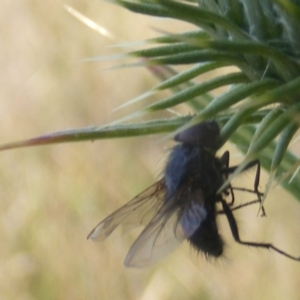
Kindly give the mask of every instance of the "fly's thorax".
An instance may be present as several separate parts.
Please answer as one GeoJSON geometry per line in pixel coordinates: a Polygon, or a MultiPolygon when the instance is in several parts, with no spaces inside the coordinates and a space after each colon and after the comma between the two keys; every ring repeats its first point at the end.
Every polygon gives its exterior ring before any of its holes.
{"type": "Polygon", "coordinates": [[[210,197],[215,194],[218,189],[223,183],[224,179],[222,173],[222,166],[218,158],[216,158],[214,154],[207,150],[203,147],[198,145],[192,145],[180,144],[182,145],[175,146],[172,151],[165,169],[165,180],[167,192],[168,195],[172,195],[183,187],[188,185],[192,189],[201,189],[205,197],[210,197]]]}

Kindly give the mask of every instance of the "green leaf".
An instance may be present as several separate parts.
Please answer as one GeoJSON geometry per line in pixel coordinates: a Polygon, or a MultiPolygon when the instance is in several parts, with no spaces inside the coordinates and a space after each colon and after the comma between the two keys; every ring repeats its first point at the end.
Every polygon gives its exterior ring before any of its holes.
{"type": "Polygon", "coordinates": [[[228,74],[223,76],[217,77],[202,83],[193,86],[185,89],[169,97],[154,104],[147,106],[143,111],[153,111],[165,109],[179,104],[187,101],[205,93],[213,90],[217,88],[231,84],[235,84],[248,81],[248,79],[243,73],[238,72],[236,73],[228,74]]]}
{"type": "Polygon", "coordinates": [[[193,117],[191,116],[187,116],[185,117],[180,117],[165,119],[159,119],[141,123],[139,124],[127,124],[98,127],[89,127],[55,132],[29,139],[0,145],[0,151],[24,147],[45,145],[70,142],[91,141],[99,139],[118,138],[141,136],[162,133],[173,131],[187,122],[193,117]]]}

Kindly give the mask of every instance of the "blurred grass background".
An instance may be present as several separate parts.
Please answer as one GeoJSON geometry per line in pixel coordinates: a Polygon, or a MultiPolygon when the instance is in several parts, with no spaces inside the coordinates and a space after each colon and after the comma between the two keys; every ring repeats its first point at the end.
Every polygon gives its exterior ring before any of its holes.
{"type": "MultiPolygon", "coordinates": [[[[154,182],[163,166],[163,159],[170,144],[158,143],[158,137],[152,137],[99,141],[14,150],[0,153],[0,299],[20,299],[24,300],[41,299],[136,299],[149,300],[172,299],[300,299],[300,264],[272,252],[242,247],[233,242],[226,220],[220,216],[220,229],[227,245],[225,257],[217,261],[206,261],[202,256],[198,255],[185,244],[159,264],[144,270],[124,269],[123,260],[137,233],[112,237],[103,243],[97,244],[86,240],[86,236],[99,221],[154,182]]],[[[108,47],[115,43],[139,40],[158,35],[150,27],[154,26],[174,31],[183,29],[184,24],[165,21],[133,14],[111,4],[101,1],[69,1],[68,4],[107,29],[115,35],[115,42],[110,41],[82,24],[63,9],[64,2],[58,0],[38,1],[26,0],[19,2],[5,0],[0,2],[1,69],[0,141],[4,143],[27,138],[58,130],[105,124],[126,114],[126,110],[113,113],[114,108],[147,90],[155,84],[155,80],[143,69],[132,69],[102,71],[115,63],[110,61],[83,63],[81,59],[103,55],[108,55],[117,51],[108,47]]],[[[291,254],[300,255],[300,205],[279,188],[275,188],[269,195],[266,204],[267,218],[257,218],[257,207],[250,207],[236,213],[243,240],[272,242],[291,254]]],[[[252,184],[254,172],[246,172],[238,185],[252,184]]],[[[253,199],[253,195],[237,194],[237,203],[253,199]]],[[[241,156],[231,147],[235,163],[240,162],[241,156]]]]}

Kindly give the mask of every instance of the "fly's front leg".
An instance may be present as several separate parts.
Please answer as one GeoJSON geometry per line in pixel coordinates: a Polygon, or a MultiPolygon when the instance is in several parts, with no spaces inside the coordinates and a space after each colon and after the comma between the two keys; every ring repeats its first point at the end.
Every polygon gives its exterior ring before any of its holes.
{"type": "MultiPolygon", "coordinates": [[[[262,204],[262,199],[263,193],[260,192],[258,188],[259,188],[260,178],[260,161],[258,160],[254,160],[250,162],[243,168],[242,172],[243,172],[255,166],[256,166],[256,172],[255,176],[254,183],[253,191],[249,191],[249,189],[243,188],[235,188],[233,187],[232,189],[240,190],[241,191],[252,192],[256,194],[258,202],[260,202],[262,212],[262,216],[266,216],[265,210],[262,204]]],[[[230,174],[234,172],[238,167],[239,166],[232,166],[234,167],[229,167],[226,169],[224,169],[224,172],[228,174],[230,174]]]]}
{"type": "MultiPolygon", "coordinates": [[[[222,165],[224,173],[224,177],[225,181],[228,179],[228,175],[231,174],[225,171],[229,169],[230,154],[229,151],[225,151],[223,155],[221,156],[220,161],[222,165]]],[[[231,196],[231,202],[227,205],[231,206],[233,205],[235,200],[235,196],[231,184],[230,185],[229,183],[228,188],[224,189],[223,193],[227,196],[230,194],[231,196]],[[229,189],[229,193],[228,191],[229,189]]]]}
{"type": "Polygon", "coordinates": [[[266,213],[262,203],[262,198],[263,194],[259,192],[258,187],[259,189],[260,177],[260,162],[259,160],[255,160],[251,162],[246,166],[245,170],[254,166],[256,166],[256,173],[254,183],[254,191],[257,196],[260,203],[262,212],[262,216],[266,216],[266,213]]]}

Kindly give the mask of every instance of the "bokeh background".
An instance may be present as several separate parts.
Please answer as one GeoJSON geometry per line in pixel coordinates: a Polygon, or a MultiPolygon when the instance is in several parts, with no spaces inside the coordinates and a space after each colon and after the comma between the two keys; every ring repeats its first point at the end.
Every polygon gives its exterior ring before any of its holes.
{"type": "MultiPolygon", "coordinates": [[[[270,251],[251,249],[235,244],[223,216],[219,216],[219,226],[226,243],[226,253],[223,259],[208,261],[184,244],[160,263],[148,269],[138,270],[124,268],[123,261],[130,246],[139,232],[121,235],[116,234],[106,241],[98,244],[86,240],[86,236],[99,221],[154,182],[159,175],[163,165],[163,160],[171,144],[159,141],[162,136],[83,142],[14,150],[0,153],[0,299],[18,299],[22,300],[49,299],[77,300],[88,299],[139,299],[143,300],[188,299],[300,299],[300,264],[270,251]]],[[[103,69],[118,63],[108,60],[87,63],[82,60],[91,57],[122,53],[123,49],[110,48],[113,44],[140,40],[157,35],[153,27],[180,32],[186,28],[185,24],[136,15],[109,3],[98,0],[64,2],[59,0],[33,1],[27,0],[17,1],[1,0],[0,5],[0,82],[0,142],[4,143],[24,139],[59,130],[105,124],[123,116],[134,108],[112,112],[115,108],[152,87],[157,81],[143,68],[118,69],[109,71],[103,69]],[[62,8],[64,4],[68,4],[113,33],[114,40],[107,39],[79,22],[62,8]]],[[[278,187],[271,191],[266,203],[267,218],[257,217],[257,205],[235,212],[244,240],[269,241],[293,254],[300,255],[300,206],[294,199],[278,187]]],[[[235,185],[251,187],[255,173],[250,171],[245,173],[235,185]]],[[[235,163],[243,159],[234,146],[226,145],[225,149],[230,149],[235,163]]],[[[237,194],[237,204],[253,199],[253,195],[237,194]]]]}

